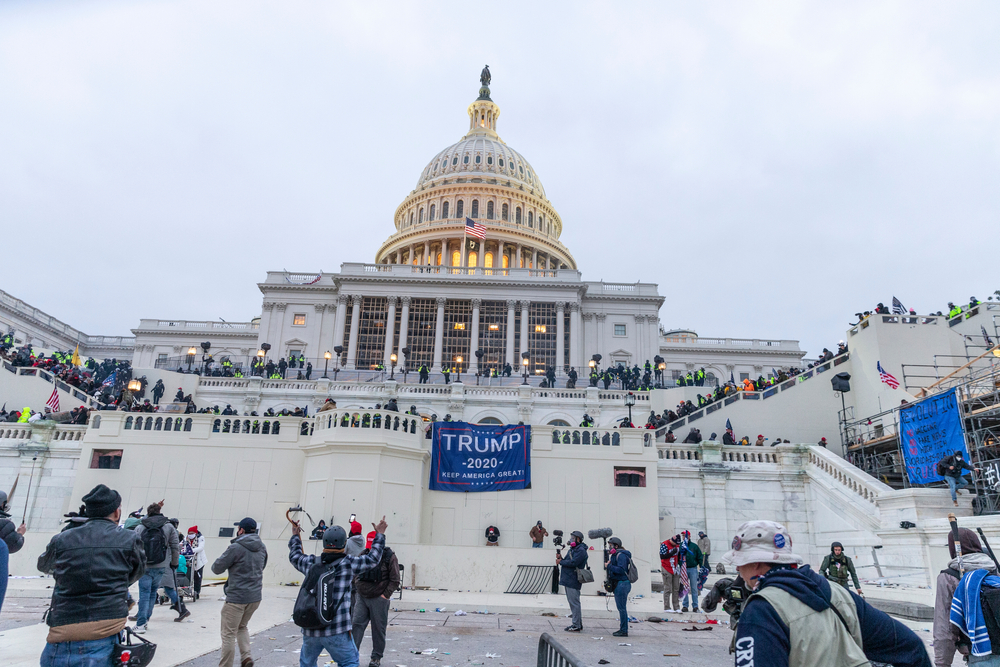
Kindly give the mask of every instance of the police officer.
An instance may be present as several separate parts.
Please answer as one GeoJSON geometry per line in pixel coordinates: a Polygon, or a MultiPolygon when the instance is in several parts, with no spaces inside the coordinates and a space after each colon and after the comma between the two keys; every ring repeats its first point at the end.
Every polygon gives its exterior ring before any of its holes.
{"type": "Polygon", "coordinates": [[[442,374],[444,378],[445,384],[449,384],[450,380],[451,368],[449,367],[442,367],[442,374]]]}
{"type": "Polygon", "coordinates": [[[839,586],[835,586],[803,564],[802,558],[792,552],[792,539],[783,525],[775,522],[757,520],[742,524],[732,542],[732,549],[723,556],[722,561],[734,565],[751,593],[744,604],[736,631],[734,646],[736,667],[766,665],[770,667],[810,667],[814,665],[866,665],[872,661],[917,667],[931,667],[932,663],[923,642],[907,627],[866,603],[862,598],[839,586]]]}
{"type": "Polygon", "coordinates": [[[848,589],[849,578],[853,578],[853,582],[859,596],[863,593],[851,558],[844,553],[843,546],[840,542],[833,542],[831,546],[831,553],[826,556],[819,571],[828,580],[848,589]]]}
{"type": "Polygon", "coordinates": [[[695,382],[696,386],[704,386],[705,376],[705,371],[702,366],[695,374],[695,382]]]}
{"type": "Polygon", "coordinates": [[[419,374],[419,384],[427,384],[429,377],[429,372],[427,367],[425,364],[420,366],[418,370],[419,374]]]}

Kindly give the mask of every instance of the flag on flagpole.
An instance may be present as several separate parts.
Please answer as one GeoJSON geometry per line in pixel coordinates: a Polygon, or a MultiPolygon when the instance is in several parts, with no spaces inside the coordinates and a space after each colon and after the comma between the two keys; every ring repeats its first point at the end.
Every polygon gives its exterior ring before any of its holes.
{"type": "Polygon", "coordinates": [[[981,329],[987,348],[991,348],[993,345],[992,341],[987,332],[985,326],[981,325],[981,329]]]}
{"type": "Polygon", "coordinates": [[[893,389],[897,389],[899,385],[898,381],[895,377],[884,370],[881,365],[879,360],[877,363],[877,369],[880,375],[881,381],[889,386],[893,389]]]}
{"type": "Polygon", "coordinates": [[[73,366],[77,367],[81,366],[81,360],[79,354],[79,344],[77,344],[71,359],[71,362],[73,366]]]}
{"type": "Polygon", "coordinates": [[[465,234],[481,239],[479,240],[485,240],[486,230],[485,226],[467,217],[465,224],[465,234]]]}
{"type": "Polygon", "coordinates": [[[60,406],[58,392],[57,388],[54,388],[52,393],[44,405],[48,406],[53,412],[57,412],[60,410],[60,406]]]}
{"type": "Polygon", "coordinates": [[[892,314],[906,314],[907,311],[899,299],[893,296],[892,301],[892,314]]]}
{"type": "Polygon", "coordinates": [[[103,381],[101,386],[107,386],[111,385],[113,386],[116,381],[117,377],[117,370],[115,370],[103,381]]]}
{"type": "Polygon", "coordinates": [[[731,370],[730,382],[734,385],[736,384],[733,373],[731,370]]]}
{"type": "Polygon", "coordinates": [[[726,430],[728,431],[732,431],[732,426],[730,421],[731,420],[727,418],[726,426],[726,430]]]}

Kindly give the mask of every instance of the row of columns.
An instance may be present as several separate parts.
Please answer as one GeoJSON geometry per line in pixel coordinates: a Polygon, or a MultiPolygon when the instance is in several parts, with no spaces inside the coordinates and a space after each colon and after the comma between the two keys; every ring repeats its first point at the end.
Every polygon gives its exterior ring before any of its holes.
{"type": "MultiPolygon", "coordinates": [[[[460,258],[459,267],[467,267],[467,245],[464,239],[442,239],[440,248],[442,266],[454,267],[451,250],[453,241],[459,244],[460,258]]],[[[418,255],[418,245],[412,242],[407,249],[399,248],[387,256],[387,264],[414,264],[414,260],[418,255]],[[405,255],[406,262],[402,261],[405,255]]],[[[530,247],[530,267],[551,270],[559,268],[561,260],[551,255],[543,255],[544,266],[538,267],[539,253],[537,248],[530,247]]],[[[523,261],[528,261],[528,249],[520,244],[515,244],[515,249],[511,252],[510,268],[520,268],[523,261]]],[[[418,266],[435,265],[430,241],[424,241],[418,266]]],[[[497,240],[494,259],[494,268],[502,268],[505,246],[503,240],[497,240]]],[[[485,269],[486,242],[481,242],[477,254],[476,267],[485,269]]]]}
{"type": "MultiPolygon", "coordinates": [[[[557,373],[562,374],[562,362],[565,352],[565,308],[570,308],[570,365],[579,365],[578,352],[580,348],[580,318],[579,303],[556,302],[556,361],[557,373]]],[[[348,341],[346,369],[352,370],[356,368],[358,337],[363,296],[359,295],[339,295],[337,305],[337,312],[334,328],[334,342],[342,341],[346,324],[346,313],[348,298],[352,304],[352,318],[348,341]]],[[[383,364],[388,367],[393,349],[397,303],[401,306],[399,343],[396,351],[398,363],[405,359],[402,350],[408,346],[408,325],[411,296],[400,297],[389,296],[386,333],[383,351],[383,364]]],[[[512,300],[507,300],[507,321],[505,345],[505,359],[517,372],[520,368],[520,360],[514,360],[514,332],[515,310],[520,305],[521,315],[519,337],[519,350],[526,351],[528,346],[530,300],[512,300]]],[[[444,320],[447,297],[437,297],[432,372],[440,371],[443,362],[444,320]]],[[[472,313],[469,367],[475,372],[479,372],[479,360],[475,355],[479,340],[481,299],[471,299],[472,313]]]]}

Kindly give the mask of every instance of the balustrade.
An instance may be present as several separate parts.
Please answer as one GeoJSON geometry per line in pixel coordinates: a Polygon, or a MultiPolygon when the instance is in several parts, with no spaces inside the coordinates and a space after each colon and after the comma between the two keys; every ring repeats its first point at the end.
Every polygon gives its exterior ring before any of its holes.
{"type": "Polygon", "coordinates": [[[358,410],[333,410],[316,413],[316,429],[323,430],[338,428],[362,428],[379,429],[412,434],[423,433],[424,423],[421,417],[392,411],[356,409],[358,410]]]}

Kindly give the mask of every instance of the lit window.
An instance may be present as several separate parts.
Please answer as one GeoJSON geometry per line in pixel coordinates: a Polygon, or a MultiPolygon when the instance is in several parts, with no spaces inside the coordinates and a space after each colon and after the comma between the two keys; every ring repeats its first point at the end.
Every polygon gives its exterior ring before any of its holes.
{"type": "Polygon", "coordinates": [[[456,322],[455,324],[454,322],[454,330],[465,330],[465,323],[460,323],[456,322]]]}
{"type": "Polygon", "coordinates": [[[614,336],[626,336],[627,332],[626,325],[624,324],[614,324],[614,336]]]}
{"type": "Polygon", "coordinates": [[[488,328],[491,331],[499,331],[499,325],[497,324],[490,324],[488,328]]]}
{"type": "Polygon", "coordinates": [[[298,326],[304,326],[306,323],[306,314],[295,314],[293,317],[293,325],[298,326]]]}
{"type": "Polygon", "coordinates": [[[534,329],[536,333],[546,333],[546,325],[535,325],[534,329]]]}

